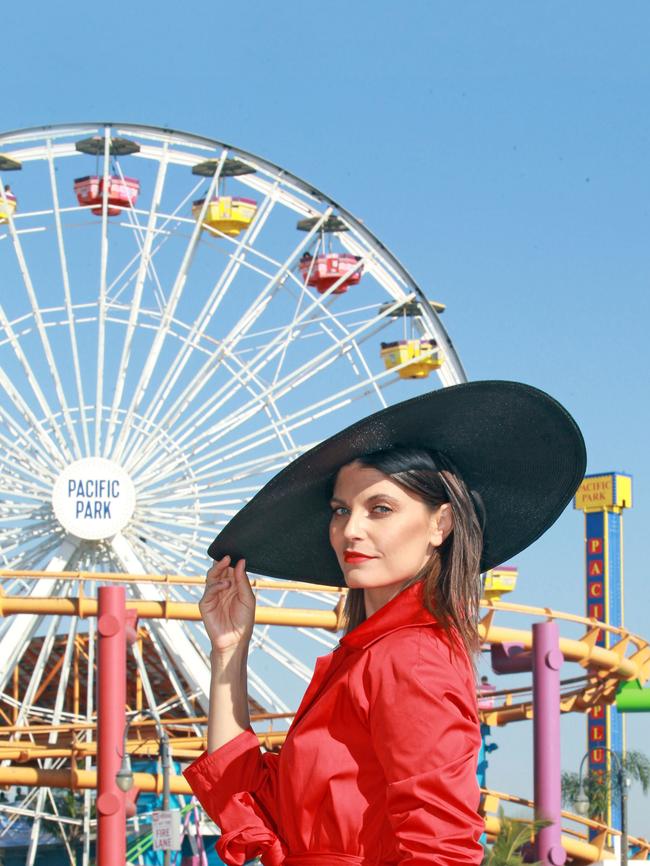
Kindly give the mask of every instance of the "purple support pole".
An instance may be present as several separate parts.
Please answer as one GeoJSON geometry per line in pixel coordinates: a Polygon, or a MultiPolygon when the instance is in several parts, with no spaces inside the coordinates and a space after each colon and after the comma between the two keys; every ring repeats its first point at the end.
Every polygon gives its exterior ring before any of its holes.
{"type": "Polygon", "coordinates": [[[545,866],[563,866],[566,860],[566,853],[561,843],[561,775],[560,752],[560,670],[563,660],[559,647],[559,634],[556,622],[549,622],[533,624],[533,726],[534,748],[534,793],[536,818],[549,821],[549,825],[537,833],[535,857],[545,866]]]}
{"type": "Polygon", "coordinates": [[[532,650],[526,650],[522,644],[509,642],[507,643],[491,644],[491,665],[494,672],[499,675],[516,673],[529,672],[532,670],[532,650]]]}

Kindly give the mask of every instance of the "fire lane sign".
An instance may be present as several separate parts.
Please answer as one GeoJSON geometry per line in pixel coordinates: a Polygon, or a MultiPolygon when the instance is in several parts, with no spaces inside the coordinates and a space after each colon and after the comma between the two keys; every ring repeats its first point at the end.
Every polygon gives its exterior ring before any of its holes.
{"type": "Polygon", "coordinates": [[[167,810],[152,813],[152,823],[153,845],[154,850],[171,850],[178,851],[181,847],[181,819],[179,810],[167,810]]]}

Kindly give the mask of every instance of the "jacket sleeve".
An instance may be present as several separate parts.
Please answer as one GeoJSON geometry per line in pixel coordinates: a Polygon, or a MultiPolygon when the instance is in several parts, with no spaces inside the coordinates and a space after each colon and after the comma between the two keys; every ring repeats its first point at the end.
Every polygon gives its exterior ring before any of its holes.
{"type": "Polygon", "coordinates": [[[480,737],[473,672],[464,652],[459,646],[453,652],[440,627],[424,629],[405,629],[376,644],[377,654],[368,667],[369,699],[368,710],[372,744],[385,775],[387,786],[387,808],[403,866],[468,866],[481,863],[484,852],[479,840],[485,825],[478,812],[480,793],[476,774],[480,737]]]}
{"type": "Polygon", "coordinates": [[[184,771],[184,775],[204,809],[220,828],[222,834],[217,846],[218,855],[230,866],[241,866],[248,861],[260,856],[265,866],[280,866],[285,856],[282,845],[278,837],[276,809],[277,798],[278,754],[262,753],[255,733],[250,728],[210,754],[205,752],[184,771]]]}

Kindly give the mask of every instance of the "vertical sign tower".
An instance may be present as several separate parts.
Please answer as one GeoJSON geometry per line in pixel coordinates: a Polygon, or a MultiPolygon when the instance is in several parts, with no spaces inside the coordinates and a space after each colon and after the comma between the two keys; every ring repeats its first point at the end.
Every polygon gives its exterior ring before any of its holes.
{"type": "MultiPolygon", "coordinates": [[[[575,496],[575,508],[585,513],[585,550],[586,612],[588,616],[618,627],[623,626],[623,510],[632,506],[632,476],[619,473],[586,475],[575,496]]],[[[611,774],[613,767],[608,748],[622,756],[625,744],[624,720],[614,705],[594,707],[588,712],[587,727],[589,769],[592,774],[611,774]]],[[[620,805],[610,797],[608,814],[603,817],[609,825],[621,829],[620,805]]],[[[600,631],[596,642],[598,646],[610,647],[615,641],[610,634],[600,631]]]]}

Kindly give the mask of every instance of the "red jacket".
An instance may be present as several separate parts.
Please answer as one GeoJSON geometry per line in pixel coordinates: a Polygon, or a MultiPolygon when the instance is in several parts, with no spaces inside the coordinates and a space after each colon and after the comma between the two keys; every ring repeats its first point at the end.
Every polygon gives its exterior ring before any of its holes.
{"type": "Polygon", "coordinates": [[[479,790],[476,774],[480,737],[473,672],[465,653],[452,643],[423,605],[421,583],[409,587],[342,639],[339,648],[319,661],[280,754],[260,753],[257,737],[250,729],[209,755],[205,753],[184,772],[204,808],[223,831],[217,850],[226,863],[237,866],[259,855],[266,866],[387,866],[398,863],[410,866],[468,866],[481,863],[483,852],[479,840],[485,825],[478,814],[479,790]]]}

